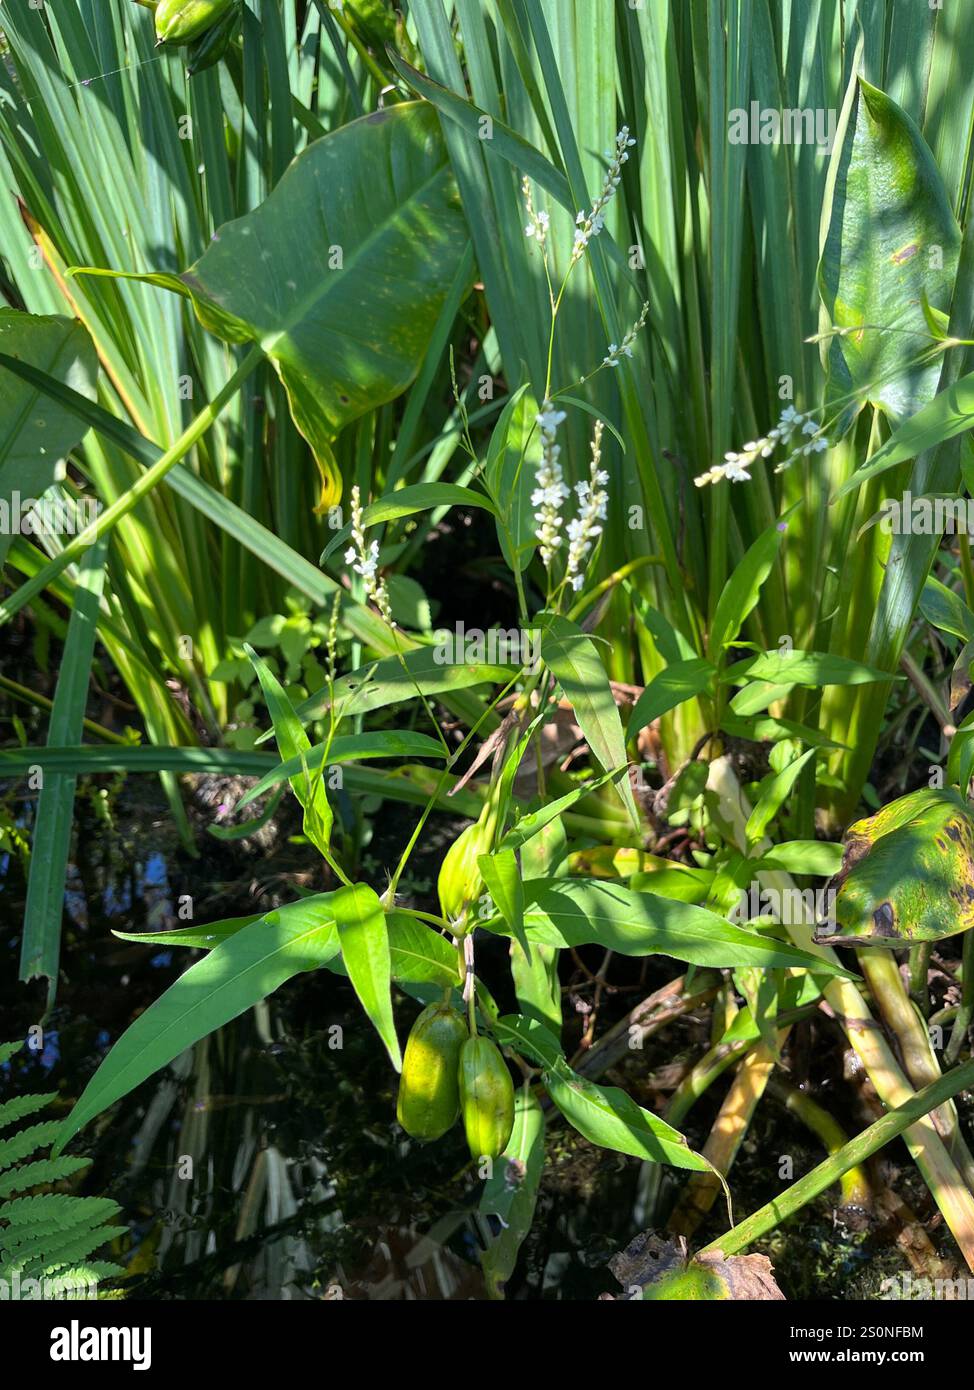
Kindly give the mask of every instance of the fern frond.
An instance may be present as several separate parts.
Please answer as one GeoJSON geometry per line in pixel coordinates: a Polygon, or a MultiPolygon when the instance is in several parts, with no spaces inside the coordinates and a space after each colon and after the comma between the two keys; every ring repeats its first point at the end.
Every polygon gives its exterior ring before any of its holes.
{"type": "Polygon", "coordinates": [[[50,1103],[56,1097],[53,1093],[49,1095],[27,1095],[15,1097],[5,1102],[0,1105],[0,1129],[5,1128],[26,1116],[40,1110],[50,1103]]]}
{"type": "Polygon", "coordinates": [[[7,1221],[14,1227],[49,1220],[60,1221],[62,1225],[91,1218],[101,1220],[115,1217],[120,1210],[119,1204],[108,1198],[94,1197],[79,1197],[68,1194],[53,1193],[15,1198],[0,1205],[0,1221],[7,1221]]]}
{"type": "Polygon", "coordinates": [[[118,1207],[107,1199],[85,1199],[104,1204],[81,1212],[70,1210],[61,1215],[50,1215],[22,1225],[9,1226],[0,1233],[0,1250],[5,1258],[20,1260],[34,1258],[44,1251],[51,1252],[64,1240],[94,1229],[110,1217],[117,1215],[118,1207]]]}
{"type": "Polygon", "coordinates": [[[0,1199],[6,1198],[17,1192],[25,1192],[31,1188],[56,1182],[72,1175],[90,1164],[91,1158],[75,1156],[62,1156],[56,1159],[41,1159],[16,1168],[0,1175],[0,1199]]]}
{"type": "MultiPolygon", "coordinates": [[[[106,1224],[119,1217],[119,1204],[107,1197],[81,1197],[68,1192],[35,1190],[57,1183],[84,1168],[91,1160],[78,1157],[39,1158],[25,1164],[23,1160],[51,1143],[63,1129],[59,1120],[28,1125],[0,1142],[0,1278],[40,1281],[45,1299],[97,1287],[101,1280],[122,1276],[125,1270],[111,1261],[90,1258],[114,1238],[128,1234],[127,1226],[106,1224]]],[[[16,1096],[0,1105],[0,1128],[8,1127],[39,1111],[55,1097],[51,1095],[16,1096]]],[[[20,1044],[0,1045],[0,1065],[20,1048],[20,1044]]]]}
{"type": "Polygon", "coordinates": [[[128,1234],[128,1227],[119,1225],[80,1231],[73,1230],[58,1237],[47,1235],[40,1237],[33,1245],[21,1246],[0,1267],[0,1276],[4,1275],[4,1270],[19,1271],[22,1277],[40,1277],[58,1273],[64,1268],[83,1260],[114,1237],[128,1234]]]}
{"type": "Polygon", "coordinates": [[[8,1168],[42,1147],[52,1142],[62,1127],[59,1121],[49,1121],[29,1127],[7,1139],[0,1141],[0,1170],[8,1168]]]}
{"type": "Polygon", "coordinates": [[[76,1264],[61,1270],[55,1275],[46,1278],[48,1297],[57,1297],[66,1293],[96,1286],[104,1280],[123,1276],[125,1272],[121,1266],[108,1261],[90,1261],[76,1264]]]}

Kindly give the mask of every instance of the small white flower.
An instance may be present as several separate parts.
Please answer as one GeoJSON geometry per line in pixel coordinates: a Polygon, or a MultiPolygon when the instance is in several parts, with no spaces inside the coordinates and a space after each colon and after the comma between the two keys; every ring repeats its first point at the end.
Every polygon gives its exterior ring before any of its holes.
{"type": "Polygon", "coordinates": [[[359,488],[356,484],[352,489],[350,500],[352,537],[353,543],[345,553],[345,561],[363,580],[367,596],[373,600],[382,615],[392,628],[396,626],[392,616],[388,591],[384,581],[378,577],[379,559],[379,544],[375,541],[367,544],[364,532],[363,512],[359,488]]]}
{"type": "Polygon", "coordinates": [[[536,419],[541,432],[542,448],[542,459],[536,474],[537,485],[530,498],[535,511],[535,535],[540,543],[539,551],[543,564],[549,568],[555,552],[561,545],[560,529],[562,524],[561,507],[570,493],[564,482],[559,460],[560,448],[556,440],[556,429],[567,417],[564,411],[557,410],[550,400],[546,400],[536,419]]]}
{"type": "Polygon", "coordinates": [[[581,258],[592,237],[597,235],[604,229],[604,210],[621,183],[621,165],[629,160],[628,149],[636,143],[630,138],[628,127],[624,125],[618,133],[612,151],[607,151],[605,156],[609,164],[600,192],[588,213],[579,212],[576,217],[576,229],[572,254],[572,265],[581,258]]]}
{"type": "Polygon", "coordinates": [[[603,529],[599,522],[606,519],[608,496],[604,489],[609,474],[600,468],[603,424],[599,419],[595,425],[592,444],[592,457],[589,479],[577,482],[575,489],[579,503],[578,515],[569,524],[567,531],[569,541],[566,574],[573,590],[577,592],[582,586],[584,579],[584,562],[603,529]]]}
{"type": "Polygon", "coordinates": [[[525,175],[522,181],[522,192],[528,217],[528,221],[524,229],[526,237],[536,240],[539,245],[544,248],[550,224],[550,219],[547,211],[536,211],[533,202],[530,181],[525,175]]]}
{"type": "Polygon", "coordinates": [[[647,302],[643,304],[640,316],[627,331],[620,346],[610,342],[607,354],[602,364],[616,368],[623,354],[631,359],[634,355],[633,346],[636,337],[645,325],[650,305],[647,302]]]}

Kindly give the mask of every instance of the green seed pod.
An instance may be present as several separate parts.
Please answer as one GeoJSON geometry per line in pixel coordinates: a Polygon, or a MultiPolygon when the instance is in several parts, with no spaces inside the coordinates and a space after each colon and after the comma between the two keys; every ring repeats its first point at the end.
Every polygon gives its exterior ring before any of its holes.
{"type": "Polygon", "coordinates": [[[514,1089],[511,1077],[500,1051],[490,1039],[478,1035],[464,1042],[460,1057],[459,1085],[461,1105],[468,1146],[475,1161],[484,1157],[495,1159],[504,1151],[510,1139],[514,1121],[514,1089]]]}
{"type": "Polygon", "coordinates": [[[187,44],[196,39],[217,23],[234,4],[236,0],[161,0],[155,12],[155,26],[158,43],[187,44]]]}
{"type": "Polygon", "coordinates": [[[466,921],[469,909],[483,889],[482,877],[478,865],[478,857],[490,851],[493,833],[480,820],[465,829],[450,847],[442,863],[438,878],[438,892],[442,915],[453,925],[457,936],[467,931],[466,921]]]}
{"type": "Polygon", "coordinates": [[[409,1035],[405,1049],[397,1103],[397,1117],[401,1126],[414,1138],[427,1142],[440,1138],[457,1120],[460,1108],[458,1069],[462,1046],[468,1037],[467,1026],[462,1016],[447,1004],[430,1004],[418,1017],[409,1035]]]}
{"type": "Polygon", "coordinates": [[[226,54],[237,26],[240,11],[235,7],[229,11],[214,25],[193,42],[187,57],[187,73],[190,78],[216,65],[226,54]]]}

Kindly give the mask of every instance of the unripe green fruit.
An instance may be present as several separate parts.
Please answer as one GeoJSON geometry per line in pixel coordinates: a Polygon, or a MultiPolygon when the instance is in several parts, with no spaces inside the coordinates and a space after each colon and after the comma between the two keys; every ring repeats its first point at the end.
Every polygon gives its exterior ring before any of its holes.
{"type": "Polygon", "coordinates": [[[186,44],[197,38],[221,19],[234,4],[236,0],[161,0],[155,12],[155,28],[158,41],[173,44],[186,44]]]}
{"type": "Polygon", "coordinates": [[[404,1055],[397,1104],[397,1117],[403,1129],[414,1138],[427,1142],[440,1138],[457,1120],[460,1108],[459,1089],[459,1061],[463,1044],[468,1038],[468,1029],[463,1017],[447,1004],[430,1004],[418,1017],[408,1037],[404,1055]]]}
{"type": "Polygon", "coordinates": [[[483,818],[465,828],[449,849],[442,863],[438,878],[438,892],[442,915],[457,929],[457,935],[466,930],[466,920],[469,908],[478,898],[484,886],[478,864],[478,857],[491,851],[493,834],[492,825],[483,818]]]}
{"type": "Polygon", "coordinates": [[[460,1056],[459,1088],[462,1114],[470,1153],[475,1161],[484,1157],[495,1159],[504,1151],[510,1139],[514,1122],[514,1089],[511,1077],[500,1051],[490,1039],[479,1036],[470,1038],[464,1043],[460,1056]]]}

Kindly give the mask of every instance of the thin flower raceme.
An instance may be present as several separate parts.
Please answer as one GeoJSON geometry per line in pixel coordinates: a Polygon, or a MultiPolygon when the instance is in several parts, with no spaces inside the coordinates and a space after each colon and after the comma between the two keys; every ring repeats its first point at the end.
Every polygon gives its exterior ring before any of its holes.
{"type": "Polygon", "coordinates": [[[549,214],[545,211],[536,211],[533,202],[533,198],[529,178],[525,175],[522,181],[522,189],[528,221],[524,228],[525,234],[528,238],[536,239],[539,246],[544,248],[546,241],[550,223],[549,214]]]}
{"type": "Polygon", "coordinates": [[[561,507],[570,494],[564,480],[559,458],[560,446],[557,442],[557,428],[566,418],[565,412],[555,409],[551,401],[546,399],[536,420],[541,433],[542,459],[536,474],[536,487],[531,496],[531,503],[535,509],[536,537],[540,543],[539,551],[543,564],[549,569],[555,552],[562,543],[560,529],[562,525],[561,507]]]}
{"type": "Polygon", "coordinates": [[[776,449],[792,444],[797,434],[798,440],[792,450],[775,468],[776,473],[784,471],[796,460],[827,449],[829,445],[824,429],[807,414],[796,411],[793,405],[788,405],[783,411],[776,426],[764,437],[746,443],[740,451],[727,451],[723,462],[695,479],[696,486],[700,487],[726,479],[732,482],[750,481],[750,470],[759,459],[769,459],[776,449]]]}
{"type": "Polygon", "coordinates": [[[365,536],[359,486],[355,485],[352,489],[350,500],[352,537],[353,543],[344,554],[345,562],[362,577],[367,596],[374,602],[382,615],[391,626],[396,626],[391,614],[390,600],[385,582],[378,574],[379,548],[377,541],[367,542],[365,536]]]}
{"type": "Polygon", "coordinates": [[[582,212],[577,213],[575,235],[571,264],[577,262],[584,253],[592,237],[597,235],[603,230],[605,209],[621,183],[621,167],[629,158],[628,149],[637,143],[630,137],[628,126],[623,125],[615,139],[614,148],[606,153],[609,164],[601,190],[588,213],[582,212]]]}
{"type": "Polygon", "coordinates": [[[645,325],[649,310],[649,303],[645,302],[639,317],[626,332],[621,344],[610,343],[605,357],[602,364],[604,366],[617,367],[623,356],[633,358],[633,345],[637,336],[645,325]]]}
{"type": "Polygon", "coordinates": [[[609,479],[609,474],[600,468],[603,424],[599,419],[595,425],[592,444],[592,456],[589,479],[580,481],[575,486],[579,507],[577,517],[570,522],[568,528],[569,547],[566,570],[566,577],[574,591],[580,590],[584,581],[583,567],[586,559],[603,528],[600,523],[606,519],[608,498],[605,486],[609,479]]]}

